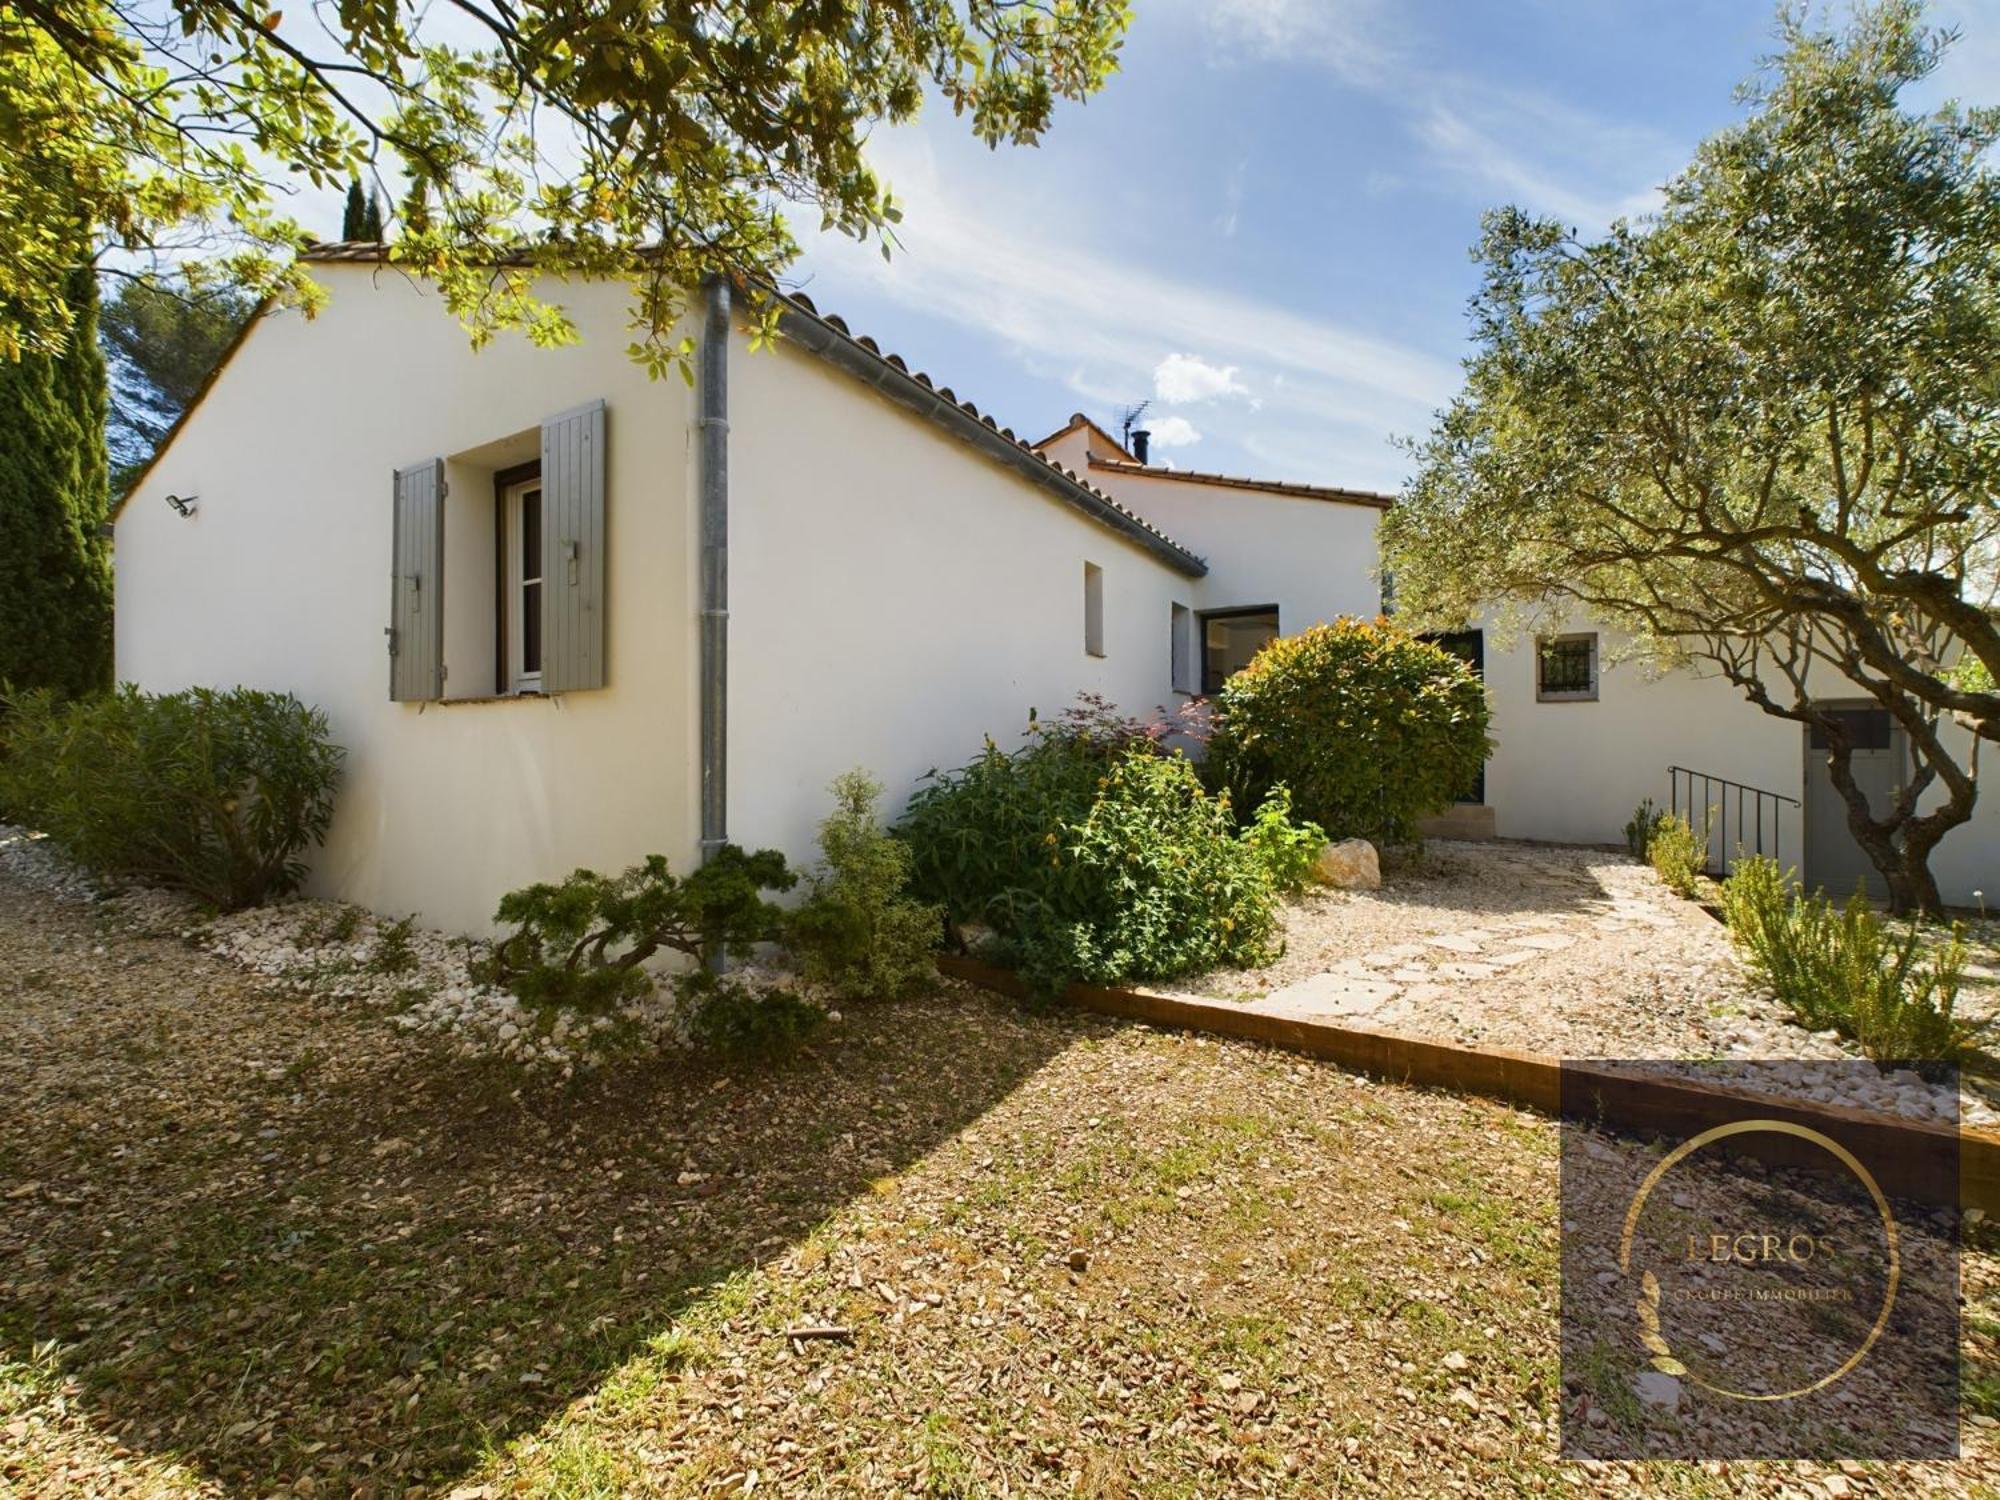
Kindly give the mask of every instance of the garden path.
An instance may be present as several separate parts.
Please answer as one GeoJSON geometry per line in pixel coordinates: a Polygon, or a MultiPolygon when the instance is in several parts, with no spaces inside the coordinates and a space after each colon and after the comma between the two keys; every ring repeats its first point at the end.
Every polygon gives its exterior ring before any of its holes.
{"type": "MultiPolygon", "coordinates": [[[[1163,990],[1182,998],[1225,1004],[1295,1020],[1354,1026],[1471,1046],[1500,1046],[1575,1058],[1655,1059],[1728,1058],[1836,1059],[1855,1055],[1850,1043],[1798,1027],[1742,970],[1722,923],[1693,903],[1677,898],[1646,868],[1620,852],[1588,848],[1432,840],[1418,857],[1389,861],[1380,891],[1313,891],[1286,912],[1285,954],[1263,970],[1219,971],[1163,990]]],[[[1911,1074],[1875,1080],[1863,1074],[1851,1102],[1886,1107],[1931,1095],[1911,1074]]],[[[1969,1119],[2000,1120],[1984,1082],[1965,1100],[1969,1119]]],[[[1991,1007],[2000,991],[1982,984],[1967,998],[1968,1007],[1991,1007]]]]}

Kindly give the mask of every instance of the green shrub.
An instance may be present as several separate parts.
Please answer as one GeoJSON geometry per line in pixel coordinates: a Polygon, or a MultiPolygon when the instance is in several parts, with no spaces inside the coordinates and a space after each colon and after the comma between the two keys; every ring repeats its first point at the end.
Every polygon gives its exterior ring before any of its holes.
{"type": "Polygon", "coordinates": [[[1212,785],[1229,788],[1240,806],[1257,806],[1280,782],[1287,786],[1301,815],[1319,824],[1331,838],[1365,837],[1381,845],[1414,841],[1418,819],[1445,808],[1474,785],[1490,748],[1488,703],[1482,680],[1459,657],[1386,623],[1346,618],[1268,643],[1246,668],[1228,680],[1215,701],[1216,725],[1205,768],[1212,785]]]}
{"type": "Polygon", "coordinates": [[[795,1054],[826,1021],[826,1013],[787,989],[760,993],[702,969],[683,975],[676,986],[691,1038],[700,1046],[734,1059],[775,1062],[795,1054]]]}
{"type": "Polygon", "coordinates": [[[306,876],[305,853],[322,839],[330,822],[344,751],[328,741],[326,716],[292,696],[239,688],[225,692],[201,688],[156,697],[128,686],[111,693],[61,704],[45,691],[17,696],[0,726],[0,809],[46,833],[77,862],[105,876],[170,885],[227,911],[252,906],[295,890],[306,876]]]}
{"type": "Polygon", "coordinates": [[[1945,942],[1926,953],[1922,929],[1911,923],[1899,932],[1882,920],[1859,891],[1840,909],[1822,892],[1807,894],[1795,890],[1772,859],[1760,856],[1741,860],[1723,888],[1723,907],[1730,931],[1750,970],[1804,1026],[1814,1030],[1833,1029],[1855,1040],[1867,1056],[1886,1064],[1962,1063],[1974,1055],[1992,1034],[1992,1024],[1959,1017],[1955,1009],[1966,957],[1962,930],[1955,925],[1945,942]]]}
{"type": "Polygon", "coordinates": [[[1652,838],[1662,822],[1670,815],[1657,807],[1649,797],[1639,803],[1624,828],[1624,836],[1628,850],[1634,859],[1643,862],[1648,861],[1652,838]]]}
{"type": "Polygon", "coordinates": [[[419,961],[412,941],[415,925],[414,918],[407,916],[390,924],[377,939],[369,959],[369,967],[372,972],[385,975],[409,972],[417,967],[419,961]]]}
{"type": "Polygon", "coordinates": [[[1660,878],[1674,893],[1683,898],[1691,898],[1696,894],[1698,878],[1706,871],[1708,840],[1706,832],[1697,835],[1686,818],[1667,813],[1657,819],[1649,836],[1646,848],[1646,857],[1660,878]]]}
{"type": "Polygon", "coordinates": [[[687,877],[674,877],[664,856],[654,855],[614,878],[581,868],[561,883],[539,883],[509,893],[501,899],[495,920],[516,927],[473,967],[476,980],[505,987],[528,1005],[604,1012],[647,993],[652,983],[642,966],[663,949],[697,961],[718,947],[723,951],[772,939],[779,933],[783,913],[761,893],[788,890],[797,882],[781,854],[768,850],[750,854],[730,844],[687,877]]]}
{"type": "Polygon", "coordinates": [[[822,870],[812,877],[809,896],[787,921],[787,936],[805,978],[830,986],[845,1000],[893,999],[922,987],[937,977],[932,955],[942,933],[942,909],[907,896],[912,857],[909,848],[879,827],[874,810],[883,788],[864,772],[856,769],[837,778],[831,787],[836,809],[819,827],[822,870]]]}
{"type": "Polygon", "coordinates": [[[964,769],[935,776],[916,793],[898,830],[913,853],[913,884],[919,896],[940,902],[953,923],[990,923],[1038,986],[1056,990],[1069,979],[1163,978],[1222,965],[1252,965],[1273,957],[1278,905],[1267,852],[1282,840],[1275,808],[1258,843],[1239,838],[1228,797],[1209,794],[1184,755],[1163,753],[1148,739],[1100,733],[1073,720],[1031,729],[1027,746],[1010,755],[993,745],[964,769]]]}
{"type": "Polygon", "coordinates": [[[1241,836],[1277,890],[1292,895],[1304,889],[1314,878],[1318,857],[1327,840],[1324,830],[1311,821],[1293,822],[1290,790],[1281,784],[1272,789],[1241,836]]]}

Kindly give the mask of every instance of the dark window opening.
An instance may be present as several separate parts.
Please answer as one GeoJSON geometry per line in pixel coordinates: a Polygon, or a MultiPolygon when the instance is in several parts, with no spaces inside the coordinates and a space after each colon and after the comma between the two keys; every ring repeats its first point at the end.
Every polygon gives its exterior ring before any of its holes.
{"type": "Polygon", "coordinates": [[[1202,614],[1202,693],[1210,696],[1219,691],[1228,678],[1248,665],[1258,652],[1279,633],[1279,615],[1275,605],[1202,614]]]}
{"type": "MultiPolygon", "coordinates": [[[[1871,708],[1821,710],[1843,728],[1852,751],[1890,749],[1892,729],[1891,717],[1887,710],[1871,708]]],[[[1829,749],[1825,726],[1815,721],[1809,727],[1809,743],[1814,750],[1829,749]]]]}
{"type": "Polygon", "coordinates": [[[520,552],[523,574],[521,588],[522,656],[521,671],[524,676],[540,674],[542,664],[542,490],[536,488],[525,491],[521,498],[521,529],[520,552]]]}
{"type": "MultiPolygon", "coordinates": [[[[1462,631],[1439,633],[1425,638],[1467,664],[1474,674],[1484,679],[1484,653],[1483,630],[1474,629],[1462,631]]],[[[1460,803],[1485,804],[1485,779],[1483,762],[1473,783],[1466,793],[1457,799],[1460,803]]]]}
{"type": "Polygon", "coordinates": [[[1544,701],[1593,699],[1597,696],[1596,661],[1597,637],[1593,634],[1565,636],[1542,642],[1537,655],[1537,697],[1544,701]]]}

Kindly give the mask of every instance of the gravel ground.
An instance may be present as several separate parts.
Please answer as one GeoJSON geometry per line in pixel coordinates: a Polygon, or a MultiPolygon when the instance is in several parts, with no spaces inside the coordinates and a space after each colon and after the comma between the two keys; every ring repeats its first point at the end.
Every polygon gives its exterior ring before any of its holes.
{"type": "Polygon", "coordinates": [[[1558,1461],[1556,1127],[1492,1102],[1379,1085],[1277,1052],[1062,1014],[1036,1017],[969,990],[856,1012],[785,1071],[725,1070],[686,1057],[631,1058],[566,1083],[399,1030],[378,1008],[261,979],[176,939],[138,934],[115,906],[66,902],[0,881],[0,1493],[30,1495],[219,1495],[1012,1494],[1975,1494],[2000,1468],[2000,1262],[1990,1228],[1966,1257],[1967,1456],[1954,1465],[1582,1465],[1558,1461]]]}
{"type": "MultiPolygon", "coordinates": [[[[1674,897],[1650,870],[1620,853],[1582,848],[1433,841],[1415,859],[1391,862],[1378,892],[1313,891],[1287,910],[1284,956],[1264,970],[1218,972],[1162,991],[1465,1044],[1514,1047],[1572,1058],[1661,1059],[1787,1058],[1819,1063],[1855,1058],[1859,1052],[1833,1032],[1807,1033],[1745,975],[1723,926],[1694,903],[1674,897]]],[[[1994,1081],[1969,1078],[1958,1102],[1906,1071],[1875,1077],[1868,1070],[1814,1070],[1808,1088],[1829,1077],[1841,1081],[1840,1102],[1939,1119],[1958,1111],[1969,1124],[2000,1126],[1994,1081]]],[[[1984,927],[1974,935],[1976,964],[1964,1003],[1971,1014],[1991,1014],[2000,1002],[1993,934],[1984,927]]]]}
{"type": "MultiPolygon", "coordinates": [[[[346,903],[297,899],[223,915],[204,914],[190,898],[147,886],[103,891],[37,835],[0,823],[0,874],[61,902],[103,904],[136,932],[180,938],[253,974],[269,984],[382,1011],[403,1031],[440,1041],[462,1059],[498,1059],[565,1078],[630,1052],[685,1042],[683,1017],[666,983],[612,1015],[587,1018],[532,1012],[506,990],[479,983],[471,971],[481,947],[466,939],[378,915],[346,903]]],[[[738,968],[736,982],[767,988],[783,984],[829,1006],[793,976],[738,968]]]]}

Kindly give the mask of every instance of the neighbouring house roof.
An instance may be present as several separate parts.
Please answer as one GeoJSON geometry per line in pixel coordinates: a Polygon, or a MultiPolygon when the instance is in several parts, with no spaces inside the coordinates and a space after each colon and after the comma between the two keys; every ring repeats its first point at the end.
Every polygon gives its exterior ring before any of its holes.
{"type": "Polygon", "coordinates": [[[1383,508],[1392,506],[1394,497],[1376,492],[1174,469],[1144,463],[1100,425],[1081,412],[1075,412],[1061,428],[1032,446],[1043,450],[1081,428],[1101,440],[1119,457],[1102,457],[1093,446],[1086,457],[1089,469],[1154,478],[1187,481],[1319,500],[1383,508]]]}
{"type": "Polygon", "coordinates": [[[1090,469],[1164,480],[1199,483],[1330,502],[1351,504],[1380,509],[1390,508],[1395,502],[1393,496],[1377,492],[1276,481],[1198,471],[1171,469],[1122,460],[1105,460],[1092,455],[1088,460],[1090,469]]]}
{"type": "MultiPolygon", "coordinates": [[[[821,312],[804,293],[778,293],[781,329],[794,343],[981,451],[1100,524],[1120,533],[1184,575],[1197,577],[1207,573],[1205,561],[1070,468],[1057,464],[992,418],[892,352],[885,353],[871,337],[854,334],[839,316],[821,312]]],[[[257,308],[110,513],[114,518],[150,473],[269,305],[268,300],[257,308]]],[[[300,259],[312,263],[386,264],[388,247],[372,242],[317,242],[301,252],[300,259]]]]}
{"type": "Polygon", "coordinates": [[[1044,449],[1075,431],[1082,429],[1101,439],[1115,452],[1127,460],[1136,463],[1138,458],[1119,440],[1081,411],[1072,414],[1063,427],[1033,445],[1037,449],[1044,449]]]}

